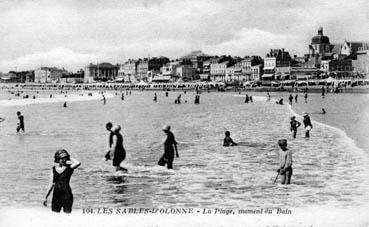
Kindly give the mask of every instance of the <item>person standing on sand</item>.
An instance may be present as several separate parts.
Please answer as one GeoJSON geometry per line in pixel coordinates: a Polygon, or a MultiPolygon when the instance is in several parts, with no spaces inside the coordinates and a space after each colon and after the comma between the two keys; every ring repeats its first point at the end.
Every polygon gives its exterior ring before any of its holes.
{"type": "Polygon", "coordinates": [[[297,130],[298,127],[300,127],[301,123],[297,121],[295,116],[293,116],[289,119],[291,119],[290,124],[290,131],[294,133],[292,134],[293,138],[296,138],[297,130]]]}
{"type": "Polygon", "coordinates": [[[80,162],[74,159],[70,158],[70,156],[66,150],[63,149],[56,151],[54,158],[55,165],[52,169],[52,176],[51,185],[46,195],[43,205],[47,207],[47,200],[49,195],[53,190],[52,203],[51,208],[53,212],[60,212],[63,207],[64,213],[71,213],[72,209],[73,201],[73,195],[69,183],[72,175],[74,171],[74,169],[78,168],[81,164],[80,162]]]}
{"type": "Polygon", "coordinates": [[[278,152],[279,160],[279,168],[277,171],[281,177],[281,184],[290,184],[293,170],[292,169],[292,153],[291,151],[287,149],[287,140],[285,139],[280,139],[278,142],[279,148],[280,148],[278,152]]]}
{"type": "Polygon", "coordinates": [[[164,153],[162,157],[160,159],[158,163],[158,165],[163,166],[166,164],[168,169],[173,169],[173,167],[174,153],[175,153],[177,158],[179,158],[178,150],[177,148],[177,144],[174,134],[169,130],[171,129],[169,125],[164,125],[162,129],[166,135],[167,136],[164,142],[164,153]]]}
{"type": "Polygon", "coordinates": [[[295,103],[297,103],[298,99],[298,94],[296,94],[295,97],[295,103]]]}
{"type": "Polygon", "coordinates": [[[305,103],[307,103],[308,94],[306,93],[305,92],[304,97],[305,103]]]}
{"type": "Polygon", "coordinates": [[[311,120],[308,114],[309,113],[304,112],[303,115],[304,116],[304,120],[303,121],[306,132],[305,133],[305,137],[308,138],[310,137],[310,130],[311,130],[313,126],[312,125],[311,120]]]}

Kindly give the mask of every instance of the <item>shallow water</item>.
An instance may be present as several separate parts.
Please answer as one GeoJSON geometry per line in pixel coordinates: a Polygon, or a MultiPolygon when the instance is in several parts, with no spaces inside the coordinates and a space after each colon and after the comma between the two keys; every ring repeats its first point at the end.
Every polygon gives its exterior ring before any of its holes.
{"type": "MultiPolygon", "coordinates": [[[[254,96],[254,103],[244,104],[244,96],[231,93],[202,93],[200,101],[201,105],[193,105],[194,92],[182,93],[182,105],[175,105],[174,100],[181,92],[171,92],[168,98],[164,97],[164,92],[158,92],[158,103],[153,102],[153,92],[145,92],[133,91],[132,96],[126,96],[124,101],[120,100],[120,96],[107,100],[106,106],[99,100],[84,101],[70,100],[67,108],[62,108],[62,102],[14,106],[1,106],[1,116],[8,119],[0,125],[0,163],[0,184],[5,186],[0,188],[0,206],[40,206],[47,187],[55,149],[66,148],[73,157],[81,161],[82,165],[73,174],[71,184],[75,199],[74,208],[101,206],[112,207],[130,206],[135,207],[222,207],[227,208],[278,207],[299,208],[313,205],[343,207],[361,206],[368,202],[368,155],[351,140],[339,129],[323,124],[314,124],[311,139],[304,139],[301,128],[297,139],[291,140],[289,129],[289,118],[292,114],[287,105],[277,105],[254,96]],[[126,174],[115,174],[110,163],[103,160],[108,145],[108,134],[104,126],[107,121],[122,125],[127,158],[124,164],[130,171],[126,174]],[[277,168],[276,143],[279,138],[289,138],[289,147],[294,153],[294,167],[293,184],[287,187],[273,183],[277,168]],[[162,141],[165,137],[160,127],[165,124],[170,124],[178,142],[180,158],[174,160],[174,170],[167,170],[156,165],[163,151],[162,141]],[[14,133],[17,120],[15,114],[19,109],[25,117],[26,133],[22,135],[14,133]],[[223,148],[222,141],[226,130],[231,131],[231,135],[236,142],[244,142],[244,146],[223,148]]],[[[325,100],[329,102],[329,96],[325,100]]]]}

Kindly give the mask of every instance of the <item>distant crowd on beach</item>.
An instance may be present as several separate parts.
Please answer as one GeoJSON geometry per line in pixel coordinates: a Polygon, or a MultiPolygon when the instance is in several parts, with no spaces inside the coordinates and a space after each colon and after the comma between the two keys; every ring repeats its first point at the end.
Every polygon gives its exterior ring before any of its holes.
{"type": "MultiPolygon", "coordinates": [[[[53,191],[51,206],[52,211],[60,212],[62,208],[64,212],[68,213],[72,212],[73,196],[69,183],[71,177],[75,169],[79,167],[82,163],[72,158],[66,150],[62,149],[55,152],[54,159],[54,165],[51,172],[52,178],[43,204],[47,206],[47,199],[53,191]]],[[[126,151],[123,144],[123,136],[121,132],[122,128],[119,124],[113,125],[110,121],[104,126],[109,133],[108,146],[108,150],[104,155],[106,161],[111,161],[115,171],[130,172],[125,168],[121,165],[126,158],[126,151]]],[[[278,164],[277,174],[274,183],[280,178],[282,184],[290,184],[293,172],[292,163],[293,153],[288,147],[288,139],[282,138],[277,140],[277,144],[280,150],[277,152],[278,164]]],[[[164,151],[157,163],[160,166],[165,166],[169,169],[173,169],[173,162],[175,157],[179,158],[177,143],[174,134],[171,130],[171,126],[165,124],[161,129],[165,135],[165,139],[163,143],[164,151]]],[[[296,116],[291,116],[289,126],[291,134],[291,139],[296,139],[298,130],[302,125],[305,130],[305,138],[310,138],[310,133],[313,128],[312,122],[308,113],[304,111],[302,124],[296,120],[296,116]]],[[[225,131],[225,136],[223,142],[224,147],[240,146],[241,145],[248,146],[239,142],[235,142],[231,137],[231,131],[225,131]]],[[[18,121],[16,129],[17,133],[25,133],[25,118],[19,110],[16,114],[18,121]]],[[[126,96],[132,95],[132,90],[128,90],[114,93],[124,102],[126,96]]],[[[195,92],[194,104],[200,105],[200,99],[201,89],[196,89],[195,92]]],[[[292,95],[291,93],[288,97],[289,105],[293,105],[293,101],[298,102],[298,94],[292,95]]],[[[253,96],[246,93],[244,103],[254,103],[253,96]]],[[[98,93],[102,96],[101,101],[106,106],[106,98],[103,91],[98,93]]],[[[181,104],[181,93],[174,100],[174,104],[181,104]]],[[[157,92],[154,92],[153,100],[155,103],[159,101],[159,96],[157,92]]],[[[266,100],[271,102],[271,95],[269,90],[266,95],[266,100]]],[[[163,91],[164,98],[168,98],[170,90],[163,91]]],[[[308,97],[307,92],[303,94],[305,104],[308,100],[308,97]]],[[[276,99],[277,104],[283,105],[283,99],[276,99]]],[[[322,97],[324,98],[326,90],[322,88],[322,97]]],[[[59,91],[67,97],[68,91],[59,91]]],[[[67,103],[63,102],[63,108],[67,107],[67,103]]],[[[0,123],[6,120],[4,118],[0,118],[0,123]]],[[[324,108],[322,108],[322,114],[326,113],[324,108]]],[[[24,92],[19,90],[17,94],[21,94],[24,92]]],[[[186,94],[186,89],[182,94],[186,94]]],[[[53,98],[52,93],[49,98],[53,98]]],[[[306,140],[307,144],[310,141],[306,140]]]]}

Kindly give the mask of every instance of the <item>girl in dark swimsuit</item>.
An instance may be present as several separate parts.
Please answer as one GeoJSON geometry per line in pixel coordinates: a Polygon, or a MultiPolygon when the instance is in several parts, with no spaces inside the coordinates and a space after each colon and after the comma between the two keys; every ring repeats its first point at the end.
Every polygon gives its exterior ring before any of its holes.
{"type": "Polygon", "coordinates": [[[65,213],[71,213],[72,209],[73,201],[73,195],[69,184],[71,176],[74,170],[79,167],[81,163],[75,159],[71,159],[67,151],[63,149],[59,150],[55,153],[55,158],[54,162],[59,164],[52,167],[52,183],[43,202],[44,206],[47,206],[47,198],[53,190],[52,205],[52,212],[60,212],[62,208],[65,213]]]}

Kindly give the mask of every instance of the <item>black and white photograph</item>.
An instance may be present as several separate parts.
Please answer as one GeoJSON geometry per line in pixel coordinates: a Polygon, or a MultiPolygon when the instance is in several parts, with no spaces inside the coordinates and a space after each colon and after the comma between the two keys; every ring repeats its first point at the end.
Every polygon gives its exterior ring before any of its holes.
{"type": "Polygon", "coordinates": [[[165,227],[236,227],[240,226],[275,227],[369,227],[369,0],[346,1],[342,0],[261,0],[257,1],[245,0],[105,0],[0,0],[0,227],[96,226],[165,227]]]}

